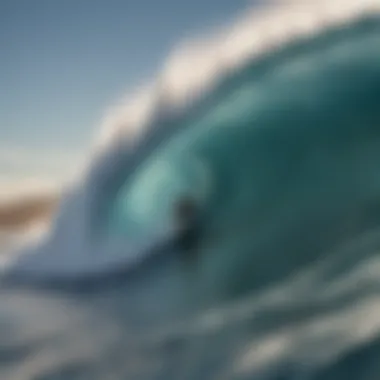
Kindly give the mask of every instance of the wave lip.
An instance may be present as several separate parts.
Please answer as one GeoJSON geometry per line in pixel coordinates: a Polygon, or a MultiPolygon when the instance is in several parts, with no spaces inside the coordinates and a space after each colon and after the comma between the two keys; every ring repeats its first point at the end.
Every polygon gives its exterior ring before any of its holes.
{"type": "Polygon", "coordinates": [[[107,113],[95,144],[96,152],[111,149],[123,139],[127,147],[134,140],[143,137],[150,122],[160,115],[177,113],[187,108],[198,98],[211,91],[218,81],[232,71],[236,71],[248,61],[259,60],[263,55],[268,54],[299,39],[309,38],[331,28],[347,25],[363,17],[379,14],[380,6],[378,0],[323,0],[317,2],[291,0],[287,1],[274,1],[260,8],[253,7],[245,12],[240,19],[221,29],[213,32],[210,36],[188,41],[172,52],[154,81],[144,85],[134,94],[128,95],[107,113]]]}

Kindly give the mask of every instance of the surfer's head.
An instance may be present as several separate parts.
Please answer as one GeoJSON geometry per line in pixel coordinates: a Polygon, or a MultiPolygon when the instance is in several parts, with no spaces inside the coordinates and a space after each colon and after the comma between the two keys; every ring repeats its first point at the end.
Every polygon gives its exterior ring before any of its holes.
{"type": "Polygon", "coordinates": [[[191,223],[193,223],[197,213],[197,208],[196,201],[193,197],[186,195],[182,195],[179,199],[175,200],[173,209],[174,222],[180,229],[189,227],[191,223]]]}

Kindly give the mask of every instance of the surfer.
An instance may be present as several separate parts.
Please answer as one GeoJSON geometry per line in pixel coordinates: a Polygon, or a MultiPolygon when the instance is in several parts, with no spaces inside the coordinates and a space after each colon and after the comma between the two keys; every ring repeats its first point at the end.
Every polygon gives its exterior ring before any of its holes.
{"type": "Polygon", "coordinates": [[[188,253],[194,251],[197,247],[199,241],[200,233],[199,212],[197,208],[196,201],[191,197],[186,195],[182,197],[175,203],[174,208],[174,218],[176,226],[178,233],[176,240],[181,250],[182,250],[188,253]]]}

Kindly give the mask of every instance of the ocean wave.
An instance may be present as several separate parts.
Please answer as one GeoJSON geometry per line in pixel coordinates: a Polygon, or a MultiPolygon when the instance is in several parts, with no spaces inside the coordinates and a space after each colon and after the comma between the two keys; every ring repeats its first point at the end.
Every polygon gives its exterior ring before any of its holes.
{"type": "Polygon", "coordinates": [[[178,378],[211,379],[216,378],[303,379],[376,378],[379,328],[378,285],[380,204],[379,200],[380,94],[380,26],[379,3],[372,1],[288,2],[254,11],[228,30],[178,51],[168,62],[158,80],[128,106],[123,106],[105,121],[106,137],[101,137],[83,177],[67,189],[49,234],[32,246],[13,253],[3,270],[0,319],[0,369],[8,380],[32,375],[53,378],[178,378]],[[196,208],[200,231],[195,249],[185,253],[178,244],[173,209],[183,195],[191,197],[196,208]],[[117,279],[105,287],[105,279],[117,279]]]}

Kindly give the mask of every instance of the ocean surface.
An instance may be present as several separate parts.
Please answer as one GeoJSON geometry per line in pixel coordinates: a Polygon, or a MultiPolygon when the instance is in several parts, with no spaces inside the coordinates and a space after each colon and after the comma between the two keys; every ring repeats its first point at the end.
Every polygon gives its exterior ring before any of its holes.
{"type": "Polygon", "coordinates": [[[58,212],[47,235],[35,233],[21,240],[16,236],[0,235],[1,263],[0,294],[0,380],[174,380],[178,379],[201,380],[247,379],[268,380],[379,380],[380,372],[380,6],[375,2],[326,2],[329,11],[317,17],[311,3],[275,7],[262,14],[253,12],[252,24],[265,20],[257,29],[251,29],[249,16],[237,25],[229,41],[223,34],[215,50],[227,54],[203,60],[205,51],[195,49],[193,59],[205,65],[195,80],[187,68],[167,77],[167,88],[151,92],[134,115],[112,117],[115,129],[94,155],[82,177],[66,189],[58,212]],[[197,208],[198,239],[192,248],[185,250],[178,242],[173,209],[182,196],[190,196],[197,208]],[[256,32],[262,36],[261,50],[249,43],[256,32]],[[314,27],[299,29],[300,13],[314,27]],[[280,13],[285,29],[273,34],[280,13]],[[188,92],[198,95],[190,103],[188,92]]]}

